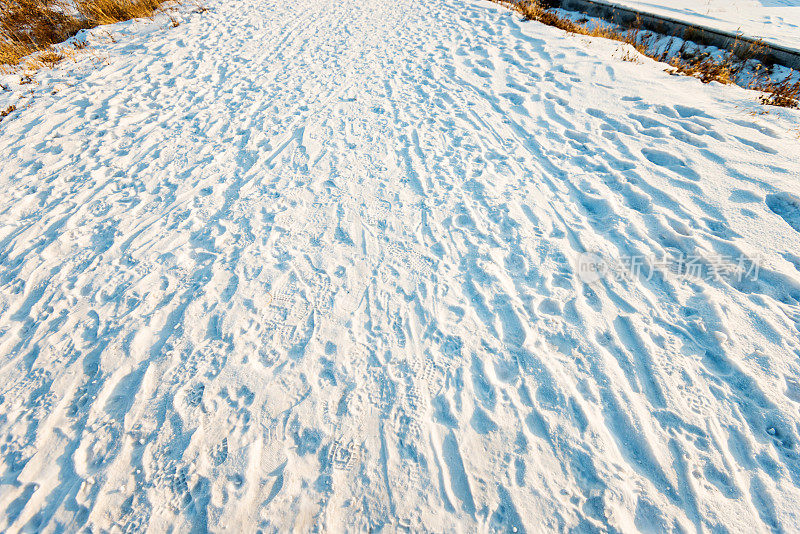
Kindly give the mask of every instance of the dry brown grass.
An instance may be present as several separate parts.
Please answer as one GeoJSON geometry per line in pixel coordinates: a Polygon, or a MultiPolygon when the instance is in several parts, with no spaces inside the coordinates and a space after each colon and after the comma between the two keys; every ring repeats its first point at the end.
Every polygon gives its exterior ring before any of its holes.
{"type": "Polygon", "coordinates": [[[625,49],[622,54],[619,58],[620,60],[637,64],[642,64],[639,55],[635,52],[633,52],[629,49],[625,49]]]}
{"type": "Polygon", "coordinates": [[[40,50],[54,43],[60,42],[72,35],[85,26],[79,19],[70,14],[68,7],[61,3],[61,0],[0,0],[0,63],[16,64],[23,57],[35,51],[40,50]]]}
{"type": "Polygon", "coordinates": [[[719,60],[709,56],[698,58],[687,59],[681,56],[670,58],[669,65],[674,69],[670,72],[694,77],[699,79],[704,83],[709,83],[713,81],[724,84],[731,84],[735,83],[737,70],[735,63],[732,62],[730,54],[724,58],[719,60]]]}
{"type": "Polygon", "coordinates": [[[10,105],[4,110],[0,111],[0,121],[1,121],[7,116],[11,113],[16,110],[16,106],[14,105],[10,105]]]}
{"type": "Polygon", "coordinates": [[[93,26],[108,24],[116,22],[149,16],[154,12],[163,4],[164,0],[80,0],[78,3],[78,10],[89,23],[93,26]]]}
{"type": "Polygon", "coordinates": [[[14,65],[19,63],[22,58],[36,52],[45,51],[44,58],[36,57],[39,62],[46,65],[53,64],[59,52],[47,51],[50,46],[62,42],[80,30],[130,19],[149,16],[161,6],[166,0],[0,0],[0,64],[14,65]]]}
{"type": "MultiPolygon", "coordinates": [[[[602,26],[598,24],[591,26],[586,22],[579,23],[562,16],[550,9],[545,0],[492,0],[516,11],[527,19],[540,22],[574,34],[610,39],[631,45],[641,54],[657,61],[663,62],[667,61],[671,68],[670,72],[695,77],[704,83],[717,82],[725,84],[737,83],[739,76],[746,67],[745,61],[758,56],[763,45],[760,41],[752,44],[745,48],[738,43],[733,46],[733,51],[718,59],[706,54],[691,56],[681,51],[675,57],[667,58],[665,54],[659,56],[649,52],[642,39],[637,24],[629,30],[618,30],[610,26],[602,26]]],[[[761,81],[750,84],[749,88],[768,93],[758,98],[762,104],[786,107],[800,107],[800,82],[792,83],[788,78],[780,83],[761,81]]],[[[622,60],[635,62],[634,57],[626,53],[622,60]]]]}
{"type": "Polygon", "coordinates": [[[800,81],[792,83],[790,78],[788,78],[779,83],[763,82],[754,85],[755,89],[765,92],[766,94],[759,97],[760,102],[765,105],[777,106],[791,108],[796,108],[800,107],[800,81]]]}
{"type": "Polygon", "coordinates": [[[39,54],[36,59],[45,66],[52,67],[66,57],[64,54],[54,50],[46,50],[39,54]]]}
{"type": "Polygon", "coordinates": [[[546,4],[540,0],[522,0],[518,2],[507,2],[503,0],[493,0],[519,12],[526,19],[536,21],[576,34],[610,39],[629,44],[644,54],[646,49],[637,41],[638,30],[634,29],[623,32],[617,31],[610,27],[598,24],[591,26],[586,23],[581,24],[564,17],[550,10],[546,4]]]}

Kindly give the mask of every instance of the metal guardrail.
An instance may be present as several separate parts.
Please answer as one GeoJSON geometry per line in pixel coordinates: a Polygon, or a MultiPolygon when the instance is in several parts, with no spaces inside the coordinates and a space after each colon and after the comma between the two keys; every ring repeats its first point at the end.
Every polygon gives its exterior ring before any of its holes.
{"type": "Polygon", "coordinates": [[[766,64],[778,64],[800,71],[800,51],[743,35],[719,30],[641,11],[596,0],[549,0],[546,4],[570,11],[576,11],[614,23],[627,28],[635,27],[685,39],[700,44],[728,50],[741,57],[753,57],[766,64]]]}

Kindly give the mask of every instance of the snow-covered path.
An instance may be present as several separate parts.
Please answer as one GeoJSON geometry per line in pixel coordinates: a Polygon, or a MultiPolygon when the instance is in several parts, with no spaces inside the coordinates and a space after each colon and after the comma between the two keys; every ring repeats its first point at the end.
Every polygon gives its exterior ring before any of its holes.
{"type": "Polygon", "coordinates": [[[496,5],[452,0],[218,0],[204,14],[186,14],[180,27],[128,22],[101,49],[107,65],[90,67],[88,59],[39,73],[32,104],[0,125],[0,531],[67,529],[242,531],[327,530],[540,531],[794,531],[800,523],[800,199],[796,110],[757,115],[753,92],[666,75],[661,64],[621,62],[617,43],[585,39],[521,20],[496,5]],[[590,251],[614,267],[598,280],[576,271],[590,251]],[[673,258],[654,275],[613,263],[673,258]],[[714,267],[742,259],[749,272],[711,276],[714,267]],[[675,272],[679,259],[698,260],[702,271],[675,272]]]}

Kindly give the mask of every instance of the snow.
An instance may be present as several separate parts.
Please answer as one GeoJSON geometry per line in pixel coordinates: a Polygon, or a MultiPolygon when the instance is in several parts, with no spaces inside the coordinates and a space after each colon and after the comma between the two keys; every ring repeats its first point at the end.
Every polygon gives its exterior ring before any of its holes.
{"type": "Polygon", "coordinates": [[[800,0],[621,0],[602,0],[608,3],[635,9],[644,12],[663,16],[682,21],[728,32],[741,34],[800,51],[800,0]]]}
{"type": "Polygon", "coordinates": [[[5,531],[310,531],[420,530],[439,531],[791,531],[799,524],[800,290],[799,111],[760,107],[756,92],[665,74],[663,63],[621,60],[628,47],[531,23],[495,4],[449,0],[297,0],[213,0],[204,14],[181,7],[174,29],[166,16],[96,29],[84,36],[91,46],[71,60],[24,81],[18,73],[3,76],[0,108],[18,105],[0,124],[0,526],[5,531]]]}

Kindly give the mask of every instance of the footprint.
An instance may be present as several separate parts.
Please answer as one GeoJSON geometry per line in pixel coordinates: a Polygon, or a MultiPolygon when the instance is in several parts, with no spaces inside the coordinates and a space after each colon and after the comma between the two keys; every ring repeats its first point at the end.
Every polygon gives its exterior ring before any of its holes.
{"type": "Polygon", "coordinates": [[[780,193],[776,194],[769,194],[766,198],[766,204],[769,209],[781,217],[795,230],[800,232],[800,199],[788,193],[780,193]]]}
{"type": "Polygon", "coordinates": [[[739,141],[739,142],[756,150],[773,155],[778,154],[778,151],[761,143],[743,138],[743,137],[736,136],[732,136],[739,141]]]}
{"type": "Polygon", "coordinates": [[[196,384],[187,392],[186,397],[186,403],[191,407],[198,407],[201,403],[205,388],[205,384],[201,382],[196,384]]]}
{"type": "Polygon", "coordinates": [[[700,176],[681,159],[667,152],[659,150],[644,148],[642,151],[643,155],[651,162],[659,166],[667,168],[689,179],[696,181],[700,181],[700,176]]]}
{"type": "Polygon", "coordinates": [[[800,271],[800,257],[793,254],[787,252],[783,255],[785,259],[791,263],[795,268],[796,270],[800,271]]]}
{"type": "Polygon", "coordinates": [[[222,441],[213,448],[210,453],[211,458],[215,465],[220,465],[224,463],[228,457],[228,443],[227,438],[223,438],[222,441]]]}
{"type": "Polygon", "coordinates": [[[356,463],[359,459],[360,453],[360,449],[354,442],[350,441],[346,443],[340,440],[336,440],[332,445],[329,452],[329,460],[330,464],[334,469],[343,470],[350,470],[356,463]]]}
{"type": "Polygon", "coordinates": [[[524,102],[524,97],[516,93],[504,92],[499,95],[509,100],[513,104],[518,105],[522,105],[524,102]]]}
{"type": "Polygon", "coordinates": [[[737,189],[732,191],[731,195],[729,197],[729,201],[737,203],[750,203],[759,201],[760,197],[756,194],[750,191],[741,189],[737,189]]]}
{"type": "Polygon", "coordinates": [[[677,113],[683,118],[700,117],[710,117],[705,112],[699,109],[687,106],[681,105],[677,105],[673,107],[677,113]]]}

